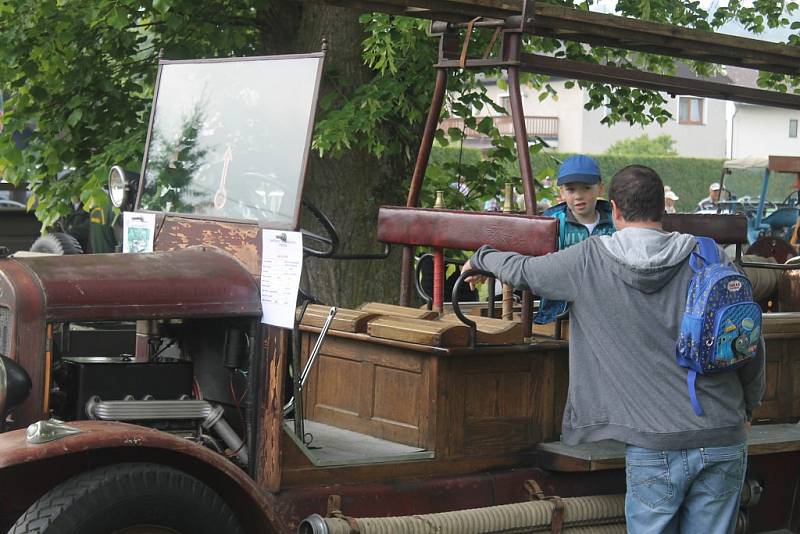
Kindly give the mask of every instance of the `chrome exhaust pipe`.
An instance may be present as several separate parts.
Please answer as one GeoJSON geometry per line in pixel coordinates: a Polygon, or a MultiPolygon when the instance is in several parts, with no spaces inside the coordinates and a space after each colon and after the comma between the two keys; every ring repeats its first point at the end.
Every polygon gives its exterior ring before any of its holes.
{"type": "Polygon", "coordinates": [[[95,395],[88,400],[85,409],[89,418],[99,420],[125,421],[168,420],[198,420],[205,429],[212,430],[238,458],[245,466],[248,462],[248,453],[241,438],[237,435],[223,417],[224,409],[220,406],[201,400],[132,400],[104,401],[95,395]]]}

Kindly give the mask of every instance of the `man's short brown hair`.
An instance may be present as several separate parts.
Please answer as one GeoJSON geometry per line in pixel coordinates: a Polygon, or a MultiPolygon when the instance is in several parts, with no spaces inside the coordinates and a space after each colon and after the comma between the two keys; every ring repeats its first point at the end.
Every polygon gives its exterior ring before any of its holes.
{"type": "Polygon", "coordinates": [[[664,188],[662,180],[654,170],[646,166],[640,165],[630,165],[617,172],[611,180],[609,192],[609,199],[613,201],[624,219],[631,222],[640,221],[658,222],[662,220],[665,207],[664,200],[664,188]]]}

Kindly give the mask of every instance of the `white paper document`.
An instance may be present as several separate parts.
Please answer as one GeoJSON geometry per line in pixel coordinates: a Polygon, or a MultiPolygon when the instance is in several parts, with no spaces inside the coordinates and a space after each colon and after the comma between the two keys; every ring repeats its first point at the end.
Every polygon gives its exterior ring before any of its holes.
{"type": "Polygon", "coordinates": [[[261,299],[263,314],[261,322],[285,328],[293,328],[294,324],[297,297],[301,275],[303,255],[302,246],[302,234],[298,232],[279,231],[262,229],[261,299]]]}
{"type": "Polygon", "coordinates": [[[154,246],[155,222],[155,213],[123,212],[123,245],[122,252],[129,253],[153,252],[154,246]]]}

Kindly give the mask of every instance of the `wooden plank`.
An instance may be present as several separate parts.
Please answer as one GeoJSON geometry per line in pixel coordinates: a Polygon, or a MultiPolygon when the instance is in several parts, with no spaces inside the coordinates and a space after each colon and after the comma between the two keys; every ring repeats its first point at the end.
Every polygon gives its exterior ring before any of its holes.
{"type": "Polygon", "coordinates": [[[344,479],[351,484],[374,481],[378,482],[408,480],[420,477],[459,475],[497,470],[513,467],[523,467],[532,465],[534,458],[532,453],[506,454],[493,454],[489,456],[449,458],[440,456],[438,449],[435,458],[410,461],[340,467],[299,467],[285,470],[283,480],[283,489],[295,487],[305,487],[341,484],[344,479]]]}
{"type": "MultiPolygon", "coordinates": [[[[367,345],[359,340],[343,339],[336,336],[329,336],[323,345],[322,354],[355,361],[368,361],[376,365],[386,366],[418,373],[422,372],[425,356],[422,354],[394,347],[375,344],[374,346],[367,345]]],[[[312,339],[316,339],[315,335],[312,339]]]]}
{"type": "Polygon", "coordinates": [[[258,412],[261,416],[259,439],[256,462],[256,482],[263,491],[277,492],[281,486],[281,446],[283,419],[282,403],[287,364],[287,356],[288,330],[264,325],[264,353],[266,357],[266,381],[266,391],[262,392],[259,401],[260,405],[258,412]]]}
{"type": "MultiPolygon", "coordinates": [[[[366,328],[368,321],[377,316],[377,313],[361,310],[355,310],[344,308],[337,308],[336,314],[331,324],[330,329],[336,331],[360,333],[366,332],[366,328]]],[[[302,319],[301,325],[322,328],[329,314],[330,307],[319,305],[309,305],[302,319]]]]}
{"type": "MultiPolygon", "coordinates": [[[[538,456],[544,468],[562,471],[592,471],[612,469],[620,469],[625,467],[625,445],[617,441],[608,440],[598,442],[569,446],[561,442],[542,443],[538,445],[538,456]]],[[[800,451],[800,427],[795,424],[769,424],[765,425],[754,425],[748,433],[748,455],[751,456],[800,451]]]]}
{"type": "Polygon", "coordinates": [[[766,336],[773,334],[791,334],[800,339],[800,313],[794,312],[778,312],[763,314],[762,323],[762,333],[766,336]]]}
{"type": "Polygon", "coordinates": [[[561,321],[561,328],[560,337],[556,338],[556,322],[545,324],[533,324],[533,334],[536,335],[549,337],[554,339],[569,340],[569,320],[568,318],[561,321]]]}
{"type": "Polygon", "coordinates": [[[771,171],[775,172],[796,173],[800,173],[800,157],[792,156],[776,156],[770,155],[768,164],[771,171]]]}
{"type": "Polygon", "coordinates": [[[469,341],[469,329],[466,325],[446,323],[438,321],[393,317],[380,317],[368,322],[367,332],[370,336],[431,346],[450,347],[467,346],[469,341]]]}
{"type": "MultiPolygon", "coordinates": [[[[496,344],[512,344],[523,343],[523,330],[521,322],[485,317],[474,316],[469,318],[477,323],[477,334],[476,339],[477,343],[496,344]]],[[[439,320],[447,323],[463,325],[460,319],[454,314],[445,314],[439,320]]]]}
{"type": "MultiPolygon", "coordinates": [[[[687,95],[790,109],[800,109],[800,95],[765,90],[700,79],[652,73],[636,69],[624,68],[532,54],[522,54],[521,67],[522,71],[588,81],[666,92],[672,95],[687,95]]],[[[457,60],[450,62],[440,62],[440,66],[457,67],[457,60]]]]}
{"type": "Polygon", "coordinates": [[[438,312],[422,308],[418,308],[375,302],[366,303],[359,307],[360,312],[368,312],[377,315],[384,315],[398,317],[402,317],[418,319],[431,319],[438,316],[438,312]]]}
{"type": "Polygon", "coordinates": [[[686,233],[713,238],[718,243],[726,244],[747,243],[747,217],[742,215],[694,214],[666,214],[663,219],[663,227],[664,231],[686,233]]]}
{"type": "MultiPolygon", "coordinates": [[[[796,75],[800,72],[800,48],[765,41],[619,16],[592,12],[537,2],[534,6],[533,17],[525,30],[536,35],[632,50],[661,54],[676,57],[758,69],[796,75]]],[[[522,0],[365,0],[324,0],[328,3],[373,11],[380,11],[436,20],[465,23],[476,17],[504,20],[521,14],[522,0]]]]}

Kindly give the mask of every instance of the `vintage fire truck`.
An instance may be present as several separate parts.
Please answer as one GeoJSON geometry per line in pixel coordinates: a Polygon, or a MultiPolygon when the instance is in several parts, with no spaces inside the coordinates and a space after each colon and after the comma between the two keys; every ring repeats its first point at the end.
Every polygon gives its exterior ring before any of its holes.
{"type": "MultiPolygon", "coordinates": [[[[115,204],[135,196],[135,217],[152,220],[153,253],[0,259],[0,412],[0,529],[15,533],[161,533],[532,532],[624,532],[624,452],[621,444],[607,443],[568,447],[559,442],[560,422],[568,386],[567,343],[561,331],[532,335],[530,319],[535,299],[526,294],[508,319],[495,318],[492,304],[447,304],[442,285],[444,250],[474,250],[484,244],[537,256],[556,250],[556,221],[537,215],[518,78],[522,70],[799,109],[800,97],[520,53],[521,36],[527,33],[794,74],[800,69],[800,49],[552,6],[495,0],[402,2],[371,0],[365,7],[432,18],[441,42],[435,92],[406,206],[380,208],[377,236],[382,243],[405,247],[399,304],[367,303],[355,310],[300,303],[294,329],[262,324],[263,231],[298,230],[305,171],[324,54],[194,61],[161,61],[140,180],[128,181],[122,168],[111,171],[109,189],[115,204]],[[527,213],[474,213],[418,208],[420,188],[446,89],[446,68],[507,68],[527,213]],[[430,308],[411,307],[413,246],[434,247],[435,280],[430,308]],[[483,28],[499,33],[500,54],[473,60],[463,34],[483,28]]],[[[747,481],[742,501],[741,532],[800,528],[800,416],[798,280],[793,271],[784,271],[769,297],[781,311],[765,315],[768,389],[751,434],[747,481]]],[[[743,216],[675,216],[665,220],[668,227],[712,236],[738,246],[747,242],[747,222],[743,216]]],[[[324,215],[312,208],[331,235],[314,237],[325,246],[308,253],[334,257],[338,238],[324,215]]]]}

